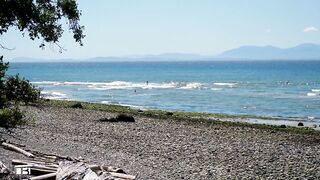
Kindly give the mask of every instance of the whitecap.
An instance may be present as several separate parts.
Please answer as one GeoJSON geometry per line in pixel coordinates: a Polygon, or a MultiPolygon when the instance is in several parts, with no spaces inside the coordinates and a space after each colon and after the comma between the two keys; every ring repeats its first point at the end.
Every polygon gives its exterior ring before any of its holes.
{"type": "Polygon", "coordinates": [[[307,119],[310,120],[315,120],[315,117],[311,116],[308,116],[307,119]]]}
{"type": "Polygon", "coordinates": [[[232,87],[236,86],[237,83],[228,83],[220,82],[216,82],[218,83],[213,83],[214,85],[219,86],[227,86],[232,87]]]}
{"type": "Polygon", "coordinates": [[[317,93],[307,93],[307,96],[317,96],[317,93]]]}
{"type": "Polygon", "coordinates": [[[57,92],[53,91],[53,92],[46,91],[42,91],[40,95],[41,97],[49,99],[67,99],[67,94],[61,93],[62,92],[57,92]]]}
{"type": "Polygon", "coordinates": [[[211,90],[216,91],[220,91],[224,89],[222,88],[211,88],[211,90]]]}
{"type": "Polygon", "coordinates": [[[180,89],[200,89],[204,88],[205,85],[201,83],[193,82],[195,83],[188,83],[184,86],[180,87],[180,89]]]}
{"type": "Polygon", "coordinates": [[[312,89],[311,91],[313,92],[320,93],[320,89],[312,89]]]}
{"type": "Polygon", "coordinates": [[[102,104],[110,104],[112,102],[108,101],[101,101],[102,104]]]}
{"type": "Polygon", "coordinates": [[[35,84],[40,84],[53,85],[57,83],[61,83],[57,81],[34,81],[30,83],[35,84]]]}

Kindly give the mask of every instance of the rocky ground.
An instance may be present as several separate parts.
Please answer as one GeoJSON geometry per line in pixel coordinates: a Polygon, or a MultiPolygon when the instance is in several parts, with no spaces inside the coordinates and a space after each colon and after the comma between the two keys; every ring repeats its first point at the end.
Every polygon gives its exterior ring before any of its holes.
{"type": "MultiPolygon", "coordinates": [[[[156,119],[136,117],[136,122],[132,123],[126,122],[100,122],[98,119],[115,115],[107,112],[90,110],[66,108],[47,107],[41,108],[27,107],[28,114],[36,117],[37,121],[34,125],[16,131],[15,136],[4,136],[11,142],[23,144],[29,149],[42,152],[74,157],[82,157],[92,163],[104,164],[122,168],[130,174],[137,175],[139,179],[235,179],[239,178],[250,179],[320,179],[320,137],[312,135],[305,135],[239,126],[234,126],[219,124],[196,124],[183,121],[156,119]]],[[[9,164],[12,158],[24,158],[23,156],[0,147],[0,161],[9,164]]]]}

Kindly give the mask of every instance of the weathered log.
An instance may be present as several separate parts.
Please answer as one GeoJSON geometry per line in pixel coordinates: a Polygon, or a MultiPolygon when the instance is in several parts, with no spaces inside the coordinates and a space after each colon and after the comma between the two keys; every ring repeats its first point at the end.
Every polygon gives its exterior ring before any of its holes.
{"type": "Polygon", "coordinates": [[[57,173],[55,172],[53,173],[51,173],[47,174],[34,177],[30,178],[30,180],[43,180],[51,178],[54,178],[55,177],[57,173]]]}
{"type": "Polygon", "coordinates": [[[57,170],[57,168],[53,168],[45,166],[34,164],[33,165],[32,163],[31,168],[34,168],[46,170],[56,172],[57,170]]]}
{"type": "Polygon", "coordinates": [[[57,170],[58,166],[59,165],[53,164],[46,164],[46,162],[35,161],[27,160],[23,160],[13,159],[12,162],[13,165],[31,165],[35,167],[37,166],[38,169],[40,165],[41,167],[39,168],[44,168],[50,170],[57,170]]]}
{"type": "Polygon", "coordinates": [[[90,169],[88,169],[85,176],[84,175],[83,180],[95,180],[99,179],[96,173],[90,169]]]}
{"type": "Polygon", "coordinates": [[[31,174],[34,175],[38,175],[51,173],[56,172],[56,171],[45,169],[31,167],[31,174]]]}
{"type": "Polygon", "coordinates": [[[129,180],[135,180],[136,178],[136,176],[126,174],[120,173],[109,172],[111,175],[112,176],[116,178],[128,179],[129,180]]]}
{"type": "Polygon", "coordinates": [[[34,156],[33,154],[22,149],[14,145],[7,143],[3,142],[2,145],[3,146],[7,148],[18,152],[25,155],[25,156],[33,158],[34,156]]]}
{"type": "Polygon", "coordinates": [[[78,162],[76,163],[68,161],[64,161],[59,163],[59,167],[58,167],[56,179],[78,179],[85,176],[86,174],[90,173],[91,169],[88,167],[82,162],[78,162]]]}

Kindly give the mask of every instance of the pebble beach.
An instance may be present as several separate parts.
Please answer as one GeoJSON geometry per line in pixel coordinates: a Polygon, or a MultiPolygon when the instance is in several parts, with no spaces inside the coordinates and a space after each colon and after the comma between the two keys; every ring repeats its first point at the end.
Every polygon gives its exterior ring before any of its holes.
{"type": "MultiPolygon", "coordinates": [[[[100,122],[99,119],[113,117],[117,114],[104,111],[55,107],[26,107],[27,115],[37,120],[32,125],[16,130],[13,136],[4,136],[4,138],[11,142],[24,145],[26,149],[42,152],[78,158],[82,157],[88,162],[110,165],[120,167],[130,174],[137,175],[137,179],[296,179],[320,179],[320,136],[280,131],[275,131],[271,129],[263,129],[243,126],[220,124],[190,123],[189,121],[151,118],[136,116],[134,123],[124,122],[100,122]]],[[[0,160],[10,166],[10,160],[16,158],[25,158],[20,154],[0,148],[0,160]]]]}

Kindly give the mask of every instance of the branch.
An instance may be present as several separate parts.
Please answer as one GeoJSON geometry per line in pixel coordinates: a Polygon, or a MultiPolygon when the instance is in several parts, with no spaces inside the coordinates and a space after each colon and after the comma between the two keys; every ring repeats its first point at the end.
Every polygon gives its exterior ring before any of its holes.
{"type": "Polygon", "coordinates": [[[59,53],[62,53],[62,51],[68,51],[66,49],[61,46],[57,43],[55,42],[54,44],[59,47],[59,53]]]}
{"type": "Polygon", "coordinates": [[[5,46],[4,47],[1,43],[0,46],[0,48],[7,50],[11,50],[9,51],[16,49],[14,48],[9,48],[5,46]]]}

